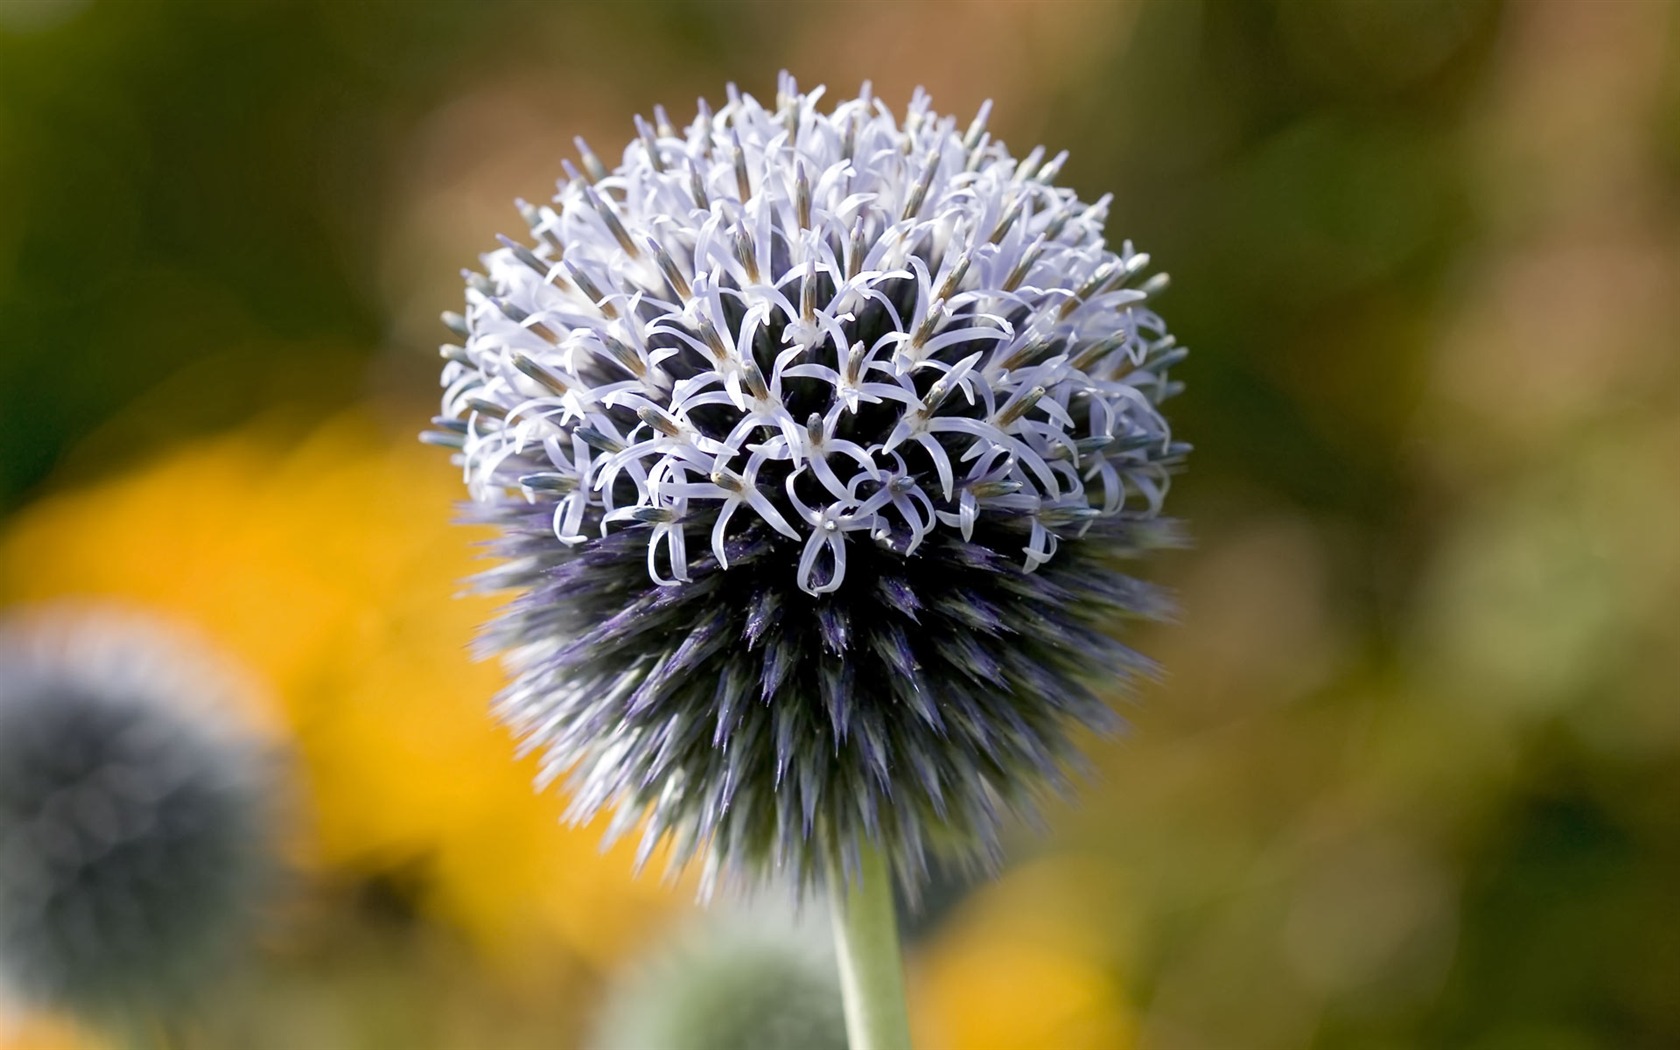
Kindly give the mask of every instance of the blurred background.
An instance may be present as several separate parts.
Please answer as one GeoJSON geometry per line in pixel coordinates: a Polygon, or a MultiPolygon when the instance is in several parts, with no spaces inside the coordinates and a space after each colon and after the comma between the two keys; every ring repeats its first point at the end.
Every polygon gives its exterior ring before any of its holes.
{"type": "MultiPolygon", "coordinates": [[[[436,407],[438,311],[460,307],[458,269],[521,224],[511,198],[547,199],[576,133],[615,156],[656,102],[684,123],[729,80],[766,99],[780,67],[844,97],[867,78],[897,111],[918,83],[961,120],[995,97],[993,128],[1018,154],[1038,143],[1073,151],[1062,179],[1088,199],[1113,190],[1112,239],[1132,238],[1175,278],[1161,311],[1192,353],[1172,421],[1197,450],[1169,502],[1197,543],[1151,567],[1181,594],[1182,622],[1137,639],[1170,673],[1127,707],[1128,735],[1092,744],[1097,777],[1039,833],[1020,828],[1000,880],[952,890],[915,922],[910,964],[915,1023],[925,1048],[1416,1047],[1582,1050],[1680,1046],[1680,7],[1654,0],[856,3],[672,2],[621,5],[0,0],[0,607],[74,596],[137,603],[206,633],[261,678],[303,781],[287,858],[296,873],[259,947],[182,1036],[190,1048],[546,1048],[586,1043],[604,994],[693,915],[693,887],[631,877],[627,853],[598,851],[596,829],[567,830],[484,710],[499,673],[465,651],[489,605],[452,597],[474,564],[472,530],[451,525],[459,475],[413,437],[436,407]]],[[[29,1016],[0,1029],[7,1050],[103,1046],[62,1019],[29,1016]]]]}

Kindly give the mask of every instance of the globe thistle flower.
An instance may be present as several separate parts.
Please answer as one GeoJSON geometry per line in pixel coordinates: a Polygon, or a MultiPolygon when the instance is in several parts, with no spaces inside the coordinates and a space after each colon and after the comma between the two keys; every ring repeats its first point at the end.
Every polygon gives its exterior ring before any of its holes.
{"type": "Polygon", "coordinates": [[[252,911],[265,869],[266,778],[259,752],[223,709],[240,686],[214,659],[144,619],[110,612],[59,613],[0,623],[0,986],[28,1001],[106,1020],[127,1021],[178,1005],[222,957],[252,911]]]}
{"type": "Polygon", "coordinates": [[[513,672],[498,709],[555,777],[570,772],[574,817],[615,809],[612,834],[643,824],[643,853],[669,841],[673,866],[700,855],[708,886],[721,870],[757,877],[777,869],[806,884],[834,863],[856,871],[862,842],[876,843],[913,886],[930,851],[965,859],[995,855],[1001,821],[1064,784],[1075,728],[1111,726],[1113,715],[1091,686],[1123,686],[1150,665],[1107,632],[1121,619],[1161,615],[1164,599],[1118,564],[1169,538],[1158,518],[1170,474],[1184,456],[1157,407],[1179,389],[1167,371],[1184,356],[1151,305],[1165,278],[1144,278],[1149,256],[1104,240],[1108,196],[1088,205],[1053,183],[1066,155],[1015,157],[987,131],[987,107],[966,127],[936,114],[918,91],[901,122],[868,91],[825,110],[784,75],[773,108],[737,91],[679,131],[659,108],[611,169],[583,144],[550,204],[519,204],[530,237],[507,239],[467,276],[466,313],[444,315],[461,342],[443,347],[443,411],[428,439],[454,449],[479,518],[500,528],[485,586],[517,592],[483,638],[513,672]]]}
{"type": "Polygon", "coordinates": [[[725,909],[694,924],[610,989],[592,1044],[599,1050],[714,1050],[721,1047],[756,1050],[846,1050],[848,1045],[836,959],[825,932],[762,899],[754,907],[725,909]]]}

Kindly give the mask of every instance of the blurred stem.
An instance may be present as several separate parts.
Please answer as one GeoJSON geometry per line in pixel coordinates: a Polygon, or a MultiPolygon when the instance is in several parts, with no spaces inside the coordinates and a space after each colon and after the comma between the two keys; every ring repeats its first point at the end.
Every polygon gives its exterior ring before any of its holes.
{"type": "Polygon", "coordinates": [[[849,885],[838,865],[830,873],[834,928],[850,1050],[911,1050],[900,946],[894,906],[892,875],[883,853],[866,843],[860,854],[860,872],[849,885]]]}

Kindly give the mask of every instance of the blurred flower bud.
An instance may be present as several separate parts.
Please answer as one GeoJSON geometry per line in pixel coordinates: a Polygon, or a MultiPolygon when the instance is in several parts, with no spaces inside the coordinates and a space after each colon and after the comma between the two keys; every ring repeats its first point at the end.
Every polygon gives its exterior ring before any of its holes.
{"type": "Polygon", "coordinates": [[[0,984],[24,1001],[101,1018],[165,1009],[183,1000],[222,961],[251,916],[266,873],[272,773],[260,748],[229,710],[243,688],[232,673],[188,641],[142,617],[110,611],[57,611],[0,621],[0,984]]]}
{"type": "Polygon", "coordinates": [[[598,1050],[846,1050],[847,1038],[837,970],[825,922],[819,914],[799,920],[764,903],[747,909],[720,909],[694,925],[610,992],[594,1043],[598,1050]]]}

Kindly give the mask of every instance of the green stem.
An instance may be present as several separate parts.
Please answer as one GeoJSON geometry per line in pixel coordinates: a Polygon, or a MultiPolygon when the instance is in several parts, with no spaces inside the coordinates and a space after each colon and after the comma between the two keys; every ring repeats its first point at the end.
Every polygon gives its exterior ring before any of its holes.
{"type": "Polygon", "coordinates": [[[894,907],[892,875],[883,853],[866,843],[862,851],[858,876],[849,885],[837,865],[830,875],[834,928],[850,1050],[911,1050],[900,948],[894,907]]]}

